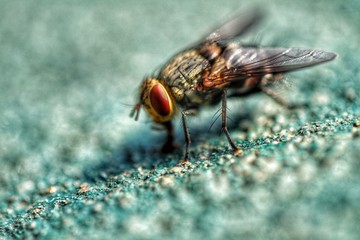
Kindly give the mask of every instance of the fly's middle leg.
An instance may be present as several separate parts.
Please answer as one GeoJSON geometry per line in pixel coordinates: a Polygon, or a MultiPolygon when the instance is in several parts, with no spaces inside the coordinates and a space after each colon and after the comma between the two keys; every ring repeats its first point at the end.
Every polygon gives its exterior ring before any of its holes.
{"type": "Polygon", "coordinates": [[[224,132],[227,138],[227,139],[233,150],[235,155],[241,154],[242,152],[242,150],[237,147],[231,138],[227,128],[227,90],[225,89],[223,90],[222,99],[222,129],[224,132]]]}

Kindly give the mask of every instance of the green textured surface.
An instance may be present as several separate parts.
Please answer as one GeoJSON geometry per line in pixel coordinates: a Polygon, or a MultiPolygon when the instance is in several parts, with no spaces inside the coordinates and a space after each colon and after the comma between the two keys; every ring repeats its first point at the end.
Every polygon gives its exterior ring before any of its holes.
{"type": "MultiPolygon", "coordinates": [[[[218,136],[218,125],[208,130],[217,108],[205,110],[200,116],[189,119],[193,139],[191,164],[180,166],[182,151],[164,156],[157,153],[163,141],[162,132],[150,131],[151,124],[143,112],[139,123],[128,118],[129,109],[121,103],[134,103],[138,86],[143,76],[152,72],[177,51],[196,40],[229,13],[249,4],[239,1],[211,1],[148,1],[140,5],[133,1],[23,1],[0,1],[0,238],[79,239],[293,239],[360,239],[360,124],[359,71],[360,1],[251,1],[263,7],[267,14],[265,21],[257,28],[240,40],[274,46],[318,48],[337,52],[340,56],[331,63],[291,74],[285,83],[274,88],[293,102],[309,102],[309,108],[290,111],[281,107],[265,96],[257,95],[231,102],[231,133],[236,142],[245,149],[243,156],[233,157],[224,136],[218,136]]],[[[180,119],[175,119],[178,142],[183,141],[180,119]]]]}

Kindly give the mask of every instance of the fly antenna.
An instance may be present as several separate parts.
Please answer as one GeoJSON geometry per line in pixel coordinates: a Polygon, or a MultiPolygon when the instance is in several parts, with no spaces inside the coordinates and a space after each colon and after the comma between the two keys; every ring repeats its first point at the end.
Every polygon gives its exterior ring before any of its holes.
{"type": "Polygon", "coordinates": [[[135,105],[131,104],[125,103],[120,102],[118,103],[126,107],[132,107],[135,105]]]}

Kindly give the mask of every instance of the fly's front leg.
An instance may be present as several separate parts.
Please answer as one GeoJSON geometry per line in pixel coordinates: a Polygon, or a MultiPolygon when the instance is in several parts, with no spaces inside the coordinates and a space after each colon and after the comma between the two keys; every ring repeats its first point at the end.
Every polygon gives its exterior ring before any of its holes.
{"type": "Polygon", "coordinates": [[[191,141],[190,133],[188,128],[186,120],[186,115],[189,113],[185,111],[182,111],[182,121],[184,133],[186,142],[186,146],[184,159],[183,164],[187,162],[188,162],[189,158],[189,152],[191,141]]]}
{"type": "Polygon", "coordinates": [[[227,138],[227,139],[233,150],[235,155],[241,154],[242,152],[242,150],[237,147],[236,146],[231,138],[227,128],[227,92],[224,88],[222,96],[222,129],[224,132],[227,138]]]}
{"type": "Polygon", "coordinates": [[[170,121],[163,123],[163,124],[167,132],[166,140],[161,150],[164,153],[169,153],[174,151],[176,147],[175,148],[174,140],[173,127],[171,121],[170,121]]]}

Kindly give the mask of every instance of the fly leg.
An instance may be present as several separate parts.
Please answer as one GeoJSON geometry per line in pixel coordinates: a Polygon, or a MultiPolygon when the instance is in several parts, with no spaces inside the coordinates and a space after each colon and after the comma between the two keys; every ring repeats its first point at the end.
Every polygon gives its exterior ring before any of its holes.
{"type": "Polygon", "coordinates": [[[176,147],[175,148],[174,139],[173,126],[171,122],[172,121],[168,121],[168,122],[163,123],[167,132],[166,140],[161,150],[161,152],[165,153],[169,153],[174,151],[176,147]]]}
{"type": "Polygon", "coordinates": [[[237,155],[242,153],[242,150],[237,147],[236,146],[231,138],[227,128],[227,90],[225,89],[223,90],[222,99],[222,112],[221,110],[222,116],[222,129],[224,132],[227,138],[227,139],[233,150],[235,155],[237,155]]]}
{"type": "Polygon", "coordinates": [[[276,81],[282,79],[282,75],[280,74],[268,74],[264,76],[263,77],[260,84],[259,85],[259,89],[264,93],[270,97],[274,100],[279,104],[289,109],[293,109],[305,107],[308,105],[306,104],[297,104],[291,103],[282,97],[270,88],[268,87],[268,83],[271,83],[276,81]]]}
{"type": "Polygon", "coordinates": [[[255,88],[252,89],[248,91],[243,92],[237,91],[231,93],[226,97],[230,98],[241,97],[239,98],[244,97],[251,95],[254,95],[252,94],[260,92],[262,91],[260,89],[255,87],[255,88]]]}
{"type": "Polygon", "coordinates": [[[297,104],[291,103],[282,97],[270,88],[266,86],[260,86],[261,91],[270,97],[274,100],[279,104],[289,109],[293,109],[305,107],[308,105],[306,104],[297,104]]]}
{"type": "Polygon", "coordinates": [[[185,111],[182,111],[182,121],[184,133],[186,142],[186,146],[184,160],[182,164],[184,164],[188,162],[189,160],[189,152],[191,141],[190,133],[188,128],[186,120],[186,115],[189,113],[185,111]]]}

